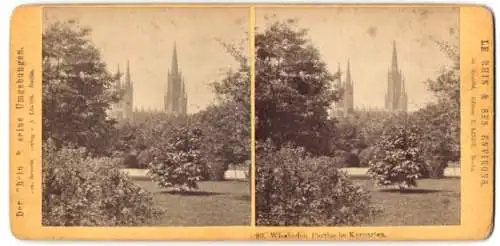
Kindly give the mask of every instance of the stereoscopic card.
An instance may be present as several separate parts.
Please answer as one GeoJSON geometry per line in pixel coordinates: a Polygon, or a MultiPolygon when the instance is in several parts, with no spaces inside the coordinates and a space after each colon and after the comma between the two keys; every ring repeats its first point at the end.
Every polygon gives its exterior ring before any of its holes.
{"type": "Polygon", "coordinates": [[[493,13],[485,6],[463,5],[327,5],[230,4],[62,5],[23,5],[14,10],[11,21],[10,66],[10,218],[13,235],[21,239],[48,240],[479,240],[488,237],[493,229],[494,137],[494,64],[493,13]]]}

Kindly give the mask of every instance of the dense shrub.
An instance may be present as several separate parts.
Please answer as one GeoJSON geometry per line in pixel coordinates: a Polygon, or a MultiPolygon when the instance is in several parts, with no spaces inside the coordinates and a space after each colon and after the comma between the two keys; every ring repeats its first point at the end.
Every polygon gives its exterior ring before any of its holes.
{"type": "Polygon", "coordinates": [[[338,150],[334,152],[334,155],[332,159],[332,163],[335,167],[339,168],[354,167],[358,167],[359,165],[359,159],[357,155],[351,152],[342,150],[338,150]]]}
{"type": "Polygon", "coordinates": [[[217,162],[212,161],[207,163],[206,167],[207,169],[205,178],[206,180],[217,181],[221,181],[225,179],[224,177],[225,173],[228,169],[229,165],[223,162],[217,162]]]}
{"type": "Polygon", "coordinates": [[[427,168],[424,161],[421,157],[422,153],[419,147],[419,131],[417,127],[407,122],[402,122],[387,129],[373,148],[373,157],[369,163],[370,166],[368,172],[377,185],[383,186],[396,185],[402,190],[417,185],[416,181],[420,178],[427,168]]]}
{"type": "Polygon", "coordinates": [[[150,163],[154,160],[153,157],[154,157],[151,149],[144,149],[144,150],[140,152],[138,156],[137,155],[138,168],[148,168],[149,164],[150,163]]]}
{"type": "Polygon", "coordinates": [[[125,153],[123,156],[123,166],[127,168],[131,168],[136,169],[134,168],[139,168],[139,164],[138,162],[137,155],[134,153],[125,153]]]}
{"type": "Polygon", "coordinates": [[[460,153],[459,136],[459,125],[457,125],[459,118],[458,105],[450,105],[450,102],[441,101],[440,103],[430,104],[414,113],[412,116],[412,121],[416,122],[422,130],[419,138],[420,148],[422,151],[423,156],[429,168],[427,175],[432,178],[442,178],[444,175],[444,169],[448,166],[448,162],[453,161],[458,161],[460,153]]]}
{"type": "Polygon", "coordinates": [[[203,178],[211,180],[223,180],[225,173],[230,165],[242,163],[250,159],[250,126],[248,123],[250,120],[249,108],[243,108],[239,103],[229,102],[225,102],[216,105],[212,105],[195,115],[203,133],[202,145],[200,149],[202,157],[202,161],[206,163],[208,168],[207,175],[203,178]]]}
{"type": "Polygon", "coordinates": [[[370,160],[373,156],[373,148],[371,147],[369,147],[362,150],[359,155],[359,162],[360,166],[365,167],[369,166],[369,162],[370,160]]]}
{"type": "Polygon", "coordinates": [[[263,150],[258,151],[256,179],[256,225],[267,226],[309,226],[358,225],[372,218],[377,210],[371,206],[369,194],[360,187],[352,183],[344,174],[331,164],[331,158],[325,157],[314,158],[309,156],[301,149],[282,148],[281,150],[267,152],[263,150]]]}
{"type": "Polygon", "coordinates": [[[42,180],[42,224],[46,226],[104,226],[137,225],[152,224],[160,212],[154,209],[152,196],[142,189],[134,185],[130,179],[119,171],[114,160],[109,158],[94,159],[86,157],[85,151],[81,149],[62,149],[58,151],[50,143],[43,148],[42,180]]]}
{"type": "Polygon", "coordinates": [[[154,146],[152,150],[153,160],[149,165],[149,174],[152,180],[161,188],[174,188],[182,190],[189,190],[198,188],[197,182],[202,178],[202,174],[205,167],[201,160],[200,149],[200,140],[202,136],[200,129],[196,127],[185,126],[171,131],[172,135],[167,137],[169,141],[161,142],[154,146]]]}
{"type": "Polygon", "coordinates": [[[360,161],[358,155],[357,155],[354,153],[350,152],[346,152],[344,157],[346,165],[349,167],[359,167],[360,165],[360,161]]]}

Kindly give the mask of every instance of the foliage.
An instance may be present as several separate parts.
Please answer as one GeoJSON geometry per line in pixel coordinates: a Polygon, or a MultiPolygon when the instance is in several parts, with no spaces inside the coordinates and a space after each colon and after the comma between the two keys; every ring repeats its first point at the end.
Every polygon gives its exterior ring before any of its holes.
{"type": "Polygon", "coordinates": [[[134,153],[125,153],[124,152],[122,161],[121,165],[127,168],[139,168],[139,164],[137,155],[134,153]]]}
{"type": "Polygon", "coordinates": [[[450,100],[459,106],[460,100],[460,82],[459,78],[460,70],[460,63],[459,50],[458,46],[443,42],[439,41],[434,41],[447,56],[452,63],[452,67],[444,68],[443,69],[440,74],[434,79],[429,79],[426,83],[429,91],[430,91],[440,100],[450,100]]]}
{"type": "Polygon", "coordinates": [[[373,147],[367,147],[360,152],[359,157],[359,162],[360,166],[366,167],[369,166],[369,162],[373,157],[373,147]]]}
{"type": "Polygon", "coordinates": [[[361,131],[361,122],[357,122],[357,119],[352,117],[344,117],[346,118],[339,119],[339,122],[335,126],[335,146],[337,150],[339,149],[350,152],[354,150],[359,150],[365,148],[365,141],[361,131]]]}
{"type": "Polygon", "coordinates": [[[458,161],[460,157],[460,95],[459,62],[458,47],[446,43],[435,41],[445,54],[446,53],[453,64],[453,66],[443,69],[435,79],[429,79],[426,83],[429,91],[433,93],[437,100],[416,112],[413,116],[413,121],[417,122],[422,129],[422,133],[420,137],[421,149],[424,156],[425,160],[430,167],[430,176],[436,178],[441,178],[444,174],[444,170],[450,161],[458,161]]]}
{"type": "Polygon", "coordinates": [[[250,119],[249,110],[241,107],[242,104],[235,103],[234,101],[229,101],[210,106],[205,110],[198,113],[197,119],[200,123],[201,128],[203,132],[203,144],[201,149],[203,160],[208,166],[208,174],[210,180],[223,180],[225,172],[230,164],[234,165],[243,164],[250,159],[250,119]]]}
{"type": "Polygon", "coordinates": [[[151,195],[133,184],[127,175],[120,173],[113,159],[107,158],[96,159],[88,157],[84,149],[71,149],[63,148],[58,151],[50,139],[43,147],[42,184],[42,222],[43,226],[126,226],[151,224],[161,212],[153,208],[153,201],[151,195]]]}
{"type": "MultiPolygon", "coordinates": [[[[238,47],[234,45],[226,43],[220,40],[219,42],[227,51],[232,56],[233,56],[240,66],[236,71],[231,70],[227,71],[221,79],[211,83],[212,88],[220,102],[228,102],[237,104],[242,114],[249,114],[250,110],[250,66],[243,47],[238,47]]],[[[245,40],[244,43],[248,43],[245,40]]]]}
{"type": "Polygon", "coordinates": [[[331,159],[333,165],[338,168],[354,167],[358,167],[359,165],[359,159],[357,155],[351,151],[347,151],[339,149],[336,149],[332,155],[333,156],[331,159]]]}
{"type": "Polygon", "coordinates": [[[149,167],[149,163],[151,163],[154,159],[152,148],[148,148],[141,151],[137,157],[138,164],[138,168],[147,168],[149,167]]]}
{"type": "MultiPolygon", "coordinates": [[[[250,155],[250,68],[247,56],[245,51],[246,47],[226,43],[221,40],[217,40],[240,65],[236,71],[228,70],[220,80],[215,81],[211,84],[214,92],[217,95],[218,103],[210,106],[196,115],[197,119],[202,127],[204,144],[201,149],[204,161],[207,165],[207,169],[204,176],[208,179],[213,180],[223,180],[225,173],[230,165],[237,165],[249,163],[250,155]]],[[[247,40],[242,40],[242,43],[248,43],[247,40]]]]}
{"type": "Polygon", "coordinates": [[[456,124],[459,120],[458,110],[451,110],[453,106],[445,104],[447,101],[441,101],[440,103],[430,104],[416,112],[412,116],[412,121],[418,124],[422,130],[419,136],[419,148],[421,149],[422,155],[430,169],[429,170],[429,176],[435,178],[440,178],[444,176],[444,170],[450,161],[455,161],[459,159],[460,146],[459,143],[459,125],[456,124]]]}
{"type": "Polygon", "coordinates": [[[306,38],[307,30],[294,28],[294,20],[270,23],[265,30],[257,32],[255,38],[255,96],[256,140],[263,141],[269,139],[279,148],[283,145],[290,143],[305,147],[307,151],[316,154],[329,152],[332,128],[332,122],[328,120],[328,110],[332,103],[339,98],[339,92],[332,89],[332,82],[337,78],[328,72],[326,65],[320,58],[318,50],[312,46],[306,38]]]}
{"type": "Polygon", "coordinates": [[[149,174],[152,180],[161,188],[175,188],[184,191],[198,188],[197,182],[201,179],[201,175],[204,168],[201,158],[200,151],[200,147],[202,136],[201,130],[198,127],[186,124],[186,126],[177,128],[163,136],[168,141],[160,142],[153,146],[152,153],[154,157],[153,161],[149,165],[149,174]]]}
{"type": "Polygon", "coordinates": [[[124,165],[132,168],[147,168],[153,157],[152,152],[153,152],[152,148],[157,145],[165,145],[169,140],[176,128],[182,128],[188,120],[186,117],[180,116],[175,116],[164,114],[150,114],[140,119],[142,120],[127,122],[119,122],[115,131],[115,142],[113,148],[116,151],[122,153],[123,158],[133,155],[136,159],[133,163],[133,165],[124,165]]]}
{"type": "Polygon", "coordinates": [[[331,159],[327,157],[314,158],[309,155],[301,148],[295,149],[283,147],[276,152],[269,144],[259,145],[257,161],[256,184],[256,224],[260,226],[315,226],[358,225],[371,219],[378,210],[371,206],[369,194],[361,188],[355,185],[341,172],[331,164],[331,159]]]}
{"type": "Polygon", "coordinates": [[[42,58],[43,74],[42,85],[43,140],[51,138],[58,147],[65,146],[85,147],[91,153],[97,155],[104,155],[109,154],[111,144],[114,121],[107,118],[107,111],[112,103],[118,100],[119,95],[112,93],[109,89],[114,78],[107,70],[98,50],[89,39],[90,29],[80,27],[72,20],[67,22],[56,22],[45,29],[42,35],[42,58]]]}
{"type": "Polygon", "coordinates": [[[389,127],[384,133],[379,141],[373,147],[373,158],[370,160],[368,173],[377,185],[384,186],[393,185],[397,185],[401,191],[413,186],[417,185],[416,181],[420,178],[427,168],[421,158],[422,152],[419,145],[419,136],[420,132],[417,126],[411,123],[405,118],[400,122],[389,127]]]}

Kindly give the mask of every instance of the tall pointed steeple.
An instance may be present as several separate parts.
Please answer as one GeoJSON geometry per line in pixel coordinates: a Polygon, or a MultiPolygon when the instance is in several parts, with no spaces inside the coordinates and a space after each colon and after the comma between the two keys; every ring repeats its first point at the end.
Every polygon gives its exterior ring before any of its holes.
{"type": "Polygon", "coordinates": [[[342,78],[340,66],[340,62],[338,63],[337,72],[338,77],[337,84],[337,85],[339,88],[342,87],[342,78]]]}
{"type": "Polygon", "coordinates": [[[177,49],[176,42],[174,42],[173,49],[171,65],[168,75],[168,82],[164,98],[164,109],[167,113],[184,115],[186,114],[185,99],[185,87],[184,80],[179,68],[177,49]]]}
{"type": "Polygon", "coordinates": [[[131,83],[130,68],[129,60],[127,60],[126,71],[126,75],[125,80],[128,87],[131,83]]]}
{"type": "Polygon", "coordinates": [[[179,72],[178,67],[178,60],[177,53],[176,42],[174,42],[173,50],[172,61],[171,68],[170,72],[173,74],[177,74],[179,72]]]}
{"type": "Polygon", "coordinates": [[[118,63],[117,65],[116,80],[115,85],[117,89],[120,89],[121,87],[121,77],[120,66],[118,63]]]}
{"type": "Polygon", "coordinates": [[[393,40],[393,44],[392,61],[392,68],[394,71],[398,71],[397,54],[396,44],[395,40],[393,40]]]}
{"type": "Polygon", "coordinates": [[[407,97],[405,85],[405,80],[401,69],[399,68],[397,58],[397,50],[395,41],[393,41],[392,60],[391,64],[389,68],[388,76],[387,91],[385,97],[385,106],[386,110],[393,112],[399,111],[406,112],[407,106],[407,97]]]}
{"type": "Polygon", "coordinates": [[[343,104],[344,108],[344,117],[348,115],[354,111],[353,98],[353,84],[351,76],[350,65],[350,59],[348,59],[347,64],[347,69],[345,78],[344,91],[344,100],[343,104]]]}
{"type": "Polygon", "coordinates": [[[348,59],[347,64],[346,80],[346,85],[348,84],[350,85],[351,84],[351,80],[350,65],[350,59],[348,59]]]}

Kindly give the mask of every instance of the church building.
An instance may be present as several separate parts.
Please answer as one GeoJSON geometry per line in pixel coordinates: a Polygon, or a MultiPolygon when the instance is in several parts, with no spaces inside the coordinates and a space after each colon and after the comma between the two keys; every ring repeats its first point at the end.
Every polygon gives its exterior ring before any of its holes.
{"type": "MultiPolygon", "coordinates": [[[[164,103],[163,113],[177,115],[187,115],[187,96],[184,79],[178,65],[177,49],[175,43],[174,45],[171,63],[171,67],[167,74],[167,79],[166,90],[163,97],[164,103]]],[[[131,77],[129,61],[127,61],[125,77],[122,82],[119,64],[117,68],[116,79],[114,83],[113,90],[116,91],[121,92],[121,100],[112,105],[111,116],[118,121],[129,120],[133,120],[135,115],[148,115],[148,113],[155,113],[153,114],[161,113],[157,110],[145,110],[142,106],[140,110],[135,107],[133,98],[134,92],[134,87],[131,77]]]]}
{"type": "MultiPolygon", "coordinates": [[[[407,112],[407,104],[408,104],[406,88],[405,87],[405,79],[398,64],[396,44],[397,43],[393,42],[392,63],[388,71],[388,79],[385,97],[385,111],[392,112],[407,112]]],[[[348,59],[345,75],[345,79],[343,76],[339,65],[336,73],[340,76],[337,81],[337,87],[342,93],[340,100],[334,105],[333,114],[337,117],[347,117],[360,109],[354,108],[354,83],[351,76],[350,63],[348,59]]],[[[371,110],[379,111],[379,109],[372,109],[371,110]]],[[[366,111],[368,109],[362,109],[362,111],[366,111]]]]}
{"type": "Polygon", "coordinates": [[[343,93],[337,105],[335,114],[339,117],[346,117],[354,112],[354,98],[353,81],[351,77],[350,67],[350,63],[348,59],[347,65],[347,69],[345,77],[345,80],[342,80],[340,65],[338,66],[337,73],[340,76],[338,80],[338,87],[343,93]]]}
{"type": "Polygon", "coordinates": [[[132,119],[133,113],[133,84],[131,80],[129,63],[127,60],[126,72],[124,82],[123,80],[123,84],[121,80],[121,75],[119,65],[117,67],[117,72],[113,90],[115,91],[122,92],[122,96],[121,100],[112,105],[112,117],[119,121],[126,119],[132,119]]]}
{"type": "Polygon", "coordinates": [[[393,44],[392,63],[389,69],[388,74],[388,80],[387,89],[385,97],[385,110],[392,112],[407,112],[407,93],[405,87],[405,80],[399,67],[398,66],[396,44],[394,40],[393,44]]]}
{"type": "Polygon", "coordinates": [[[184,79],[180,70],[179,71],[177,52],[176,45],[174,44],[172,60],[171,68],[168,73],[168,81],[167,88],[164,99],[164,108],[165,112],[169,114],[180,115],[186,115],[187,111],[187,95],[185,90],[185,86],[184,79]]]}

